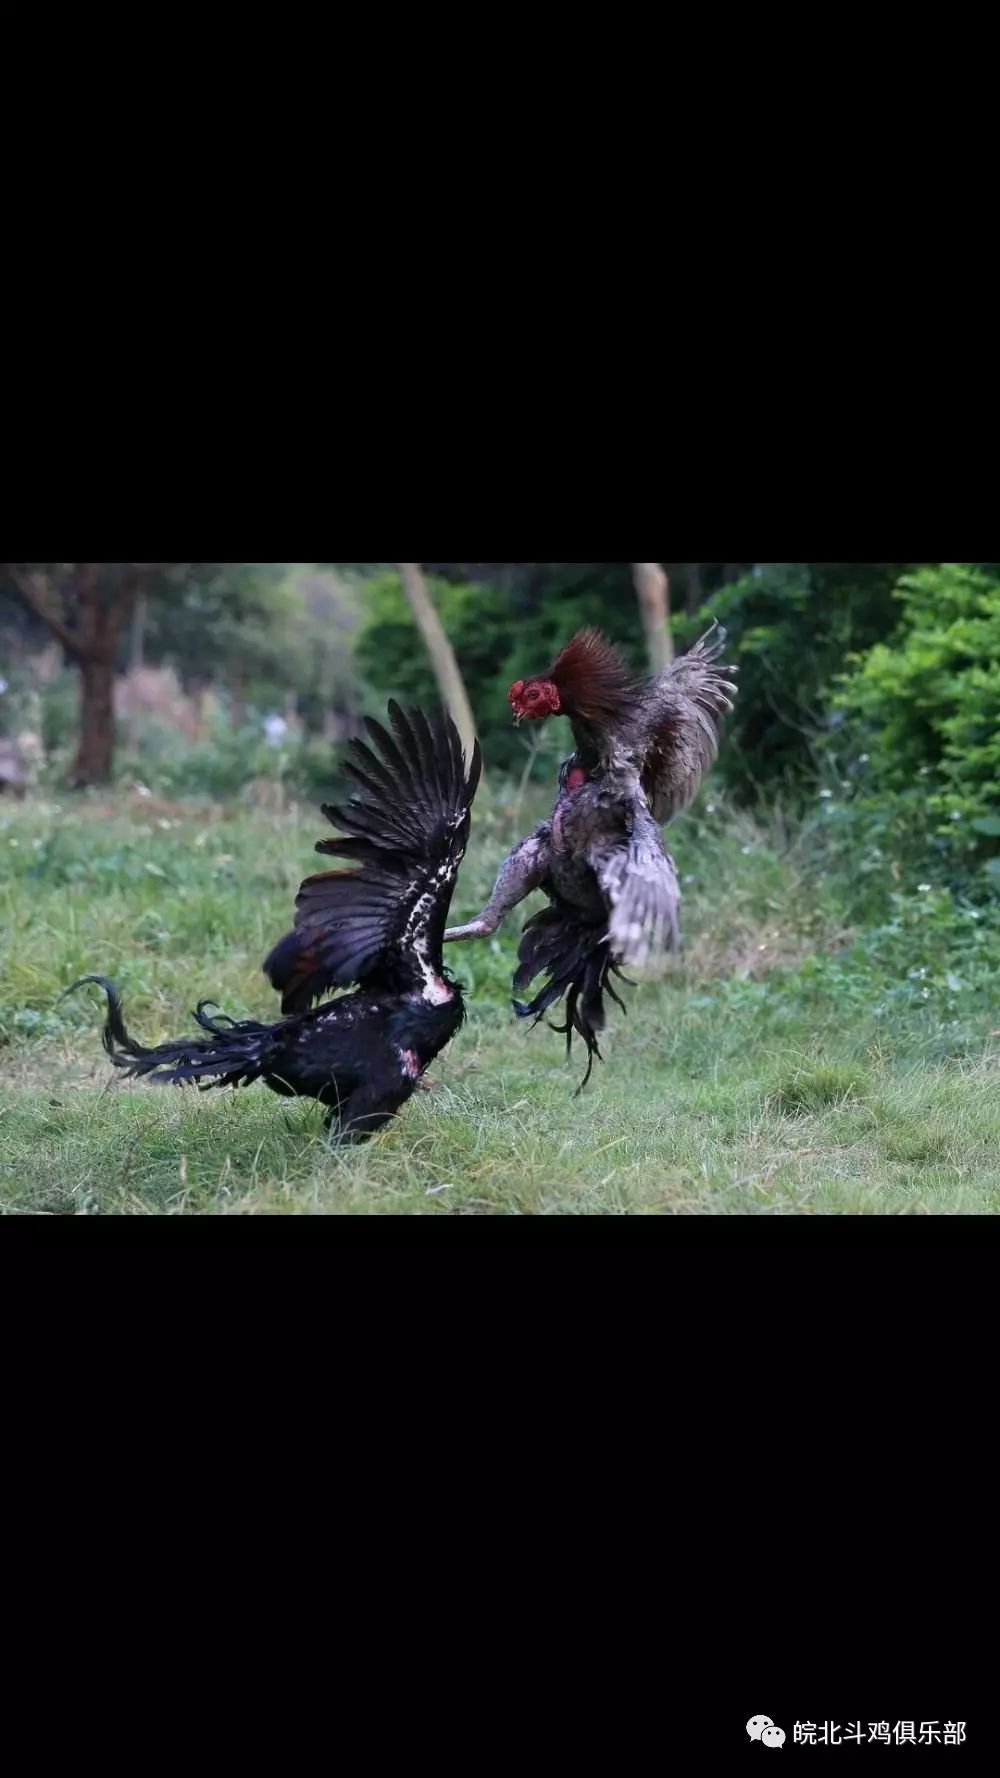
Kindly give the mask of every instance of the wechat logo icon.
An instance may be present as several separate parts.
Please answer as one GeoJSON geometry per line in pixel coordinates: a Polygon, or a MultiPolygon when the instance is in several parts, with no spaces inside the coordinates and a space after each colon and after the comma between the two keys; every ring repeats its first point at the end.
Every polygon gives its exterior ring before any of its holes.
{"type": "Polygon", "coordinates": [[[771,1718],[759,1715],[750,1719],[746,1726],[748,1735],[752,1741],[758,1741],[765,1746],[780,1748],[784,1743],[786,1739],[785,1731],[775,1726],[771,1718]]]}

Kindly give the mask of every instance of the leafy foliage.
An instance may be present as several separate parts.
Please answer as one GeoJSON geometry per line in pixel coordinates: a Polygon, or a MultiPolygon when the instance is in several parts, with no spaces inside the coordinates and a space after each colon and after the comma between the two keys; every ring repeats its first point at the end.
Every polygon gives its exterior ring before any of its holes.
{"type": "Polygon", "coordinates": [[[897,592],[902,624],[891,645],[880,641],[858,660],[834,700],[847,718],[851,735],[870,757],[872,791],[883,800],[902,798],[922,812],[951,858],[961,861],[1000,850],[1000,578],[972,564],[942,563],[901,578],[897,592]]]}
{"type": "Polygon", "coordinates": [[[361,595],[354,584],[304,564],[256,563],[206,563],[188,577],[171,602],[151,606],[147,650],[149,661],[175,666],[184,686],[196,687],[216,680],[226,686],[231,700],[261,712],[291,694],[309,728],[320,730],[329,711],[353,715],[359,704],[352,642],[360,619],[361,595]]]}
{"type": "Polygon", "coordinates": [[[675,629],[681,646],[690,646],[710,618],[718,619],[730,632],[729,656],[740,664],[740,693],[735,713],[728,723],[719,772],[743,800],[779,789],[797,795],[815,775],[820,757],[819,742],[830,720],[833,686],[850,653],[867,648],[891,632],[899,619],[892,592],[905,563],[769,563],[715,593],[698,614],[676,620],[675,629]]]}

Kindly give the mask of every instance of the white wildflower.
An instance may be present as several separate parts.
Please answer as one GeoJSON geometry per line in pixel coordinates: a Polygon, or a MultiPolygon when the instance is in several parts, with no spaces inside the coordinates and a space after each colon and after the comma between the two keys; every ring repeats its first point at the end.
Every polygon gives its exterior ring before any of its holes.
{"type": "Polygon", "coordinates": [[[828,800],[832,799],[833,793],[829,788],[820,789],[819,796],[821,800],[828,800]]]}
{"type": "Polygon", "coordinates": [[[921,883],[918,887],[918,893],[927,893],[931,891],[932,886],[928,883],[921,883]]]}

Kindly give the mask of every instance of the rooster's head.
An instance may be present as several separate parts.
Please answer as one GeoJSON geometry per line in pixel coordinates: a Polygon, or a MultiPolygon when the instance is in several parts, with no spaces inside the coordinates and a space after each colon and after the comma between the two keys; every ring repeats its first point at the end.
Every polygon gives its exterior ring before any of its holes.
{"type": "Polygon", "coordinates": [[[551,715],[564,714],[572,719],[602,726],[611,724],[628,710],[637,692],[633,676],[616,649],[595,629],[585,629],[578,633],[561,652],[547,673],[512,684],[508,696],[517,724],[524,720],[543,720],[551,715]]]}
{"type": "Polygon", "coordinates": [[[550,679],[533,679],[526,681],[518,681],[509,689],[508,698],[517,724],[524,720],[543,720],[551,715],[560,713],[562,706],[558,688],[550,679]]]}

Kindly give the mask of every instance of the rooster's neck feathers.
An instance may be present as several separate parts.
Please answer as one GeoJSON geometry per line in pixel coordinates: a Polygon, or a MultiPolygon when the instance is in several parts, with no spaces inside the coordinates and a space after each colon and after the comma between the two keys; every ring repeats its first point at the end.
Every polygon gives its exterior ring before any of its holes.
{"type": "Polygon", "coordinates": [[[557,687],[563,710],[573,723],[595,731],[612,731],[630,717],[637,708],[641,686],[617,649],[595,628],[586,628],[576,634],[560,653],[546,677],[557,687]]]}

